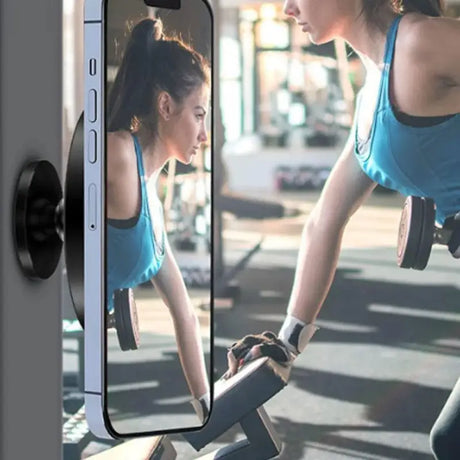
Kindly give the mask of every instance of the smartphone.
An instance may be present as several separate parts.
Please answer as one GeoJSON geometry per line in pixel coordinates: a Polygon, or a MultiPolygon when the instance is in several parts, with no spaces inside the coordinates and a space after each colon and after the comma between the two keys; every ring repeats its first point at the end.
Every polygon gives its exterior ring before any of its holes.
{"type": "Polygon", "coordinates": [[[213,18],[210,4],[205,0],[86,0],[84,17],[85,47],[84,183],[85,209],[84,237],[85,393],[86,416],[92,433],[101,438],[120,438],[199,429],[206,422],[212,404],[212,346],[211,245],[212,125],[212,106],[213,18]]]}

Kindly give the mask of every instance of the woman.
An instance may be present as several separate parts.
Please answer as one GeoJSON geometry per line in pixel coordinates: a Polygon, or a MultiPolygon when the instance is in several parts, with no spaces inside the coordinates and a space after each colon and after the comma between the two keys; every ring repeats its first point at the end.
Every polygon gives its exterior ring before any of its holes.
{"type": "MultiPolygon", "coordinates": [[[[316,330],[314,322],[330,288],[336,268],[343,233],[348,220],[378,183],[407,195],[428,196],[436,202],[436,218],[440,224],[460,211],[460,50],[460,22],[443,17],[441,0],[286,0],[284,10],[317,45],[340,37],[350,44],[360,57],[366,69],[366,81],[358,96],[354,124],[343,152],[334,167],[318,201],[304,227],[293,286],[285,319],[277,338],[268,333],[257,337],[258,344],[254,346],[251,340],[241,341],[228,353],[229,367],[228,376],[234,374],[241,363],[265,354],[275,356],[271,350],[275,349],[279,360],[289,361],[304,350],[316,330]]],[[[460,379],[431,433],[432,448],[438,459],[460,458],[460,379]]],[[[448,249],[458,256],[460,243],[458,229],[454,242],[448,249]]]]}
{"type": "Polygon", "coordinates": [[[189,164],[207,138],[205,122],[209,99],[210,81],[209,65],[201,55],[177,39],[163,37],[160,20],[144,19],[133,28],[108,101],[107,170],[107,277],[108,309],[112,309],[114,289],[133,287],[150,280],[169,309],[173,320],[181,364],[190,390],[195,399],[192,403],[204,422],[209,408],[209,384],[206,373],[198,320],[165,234],[161,204],[156,192],[156,183],[162,169],[169,159],[173,158],[185,164],[189,164]]]}

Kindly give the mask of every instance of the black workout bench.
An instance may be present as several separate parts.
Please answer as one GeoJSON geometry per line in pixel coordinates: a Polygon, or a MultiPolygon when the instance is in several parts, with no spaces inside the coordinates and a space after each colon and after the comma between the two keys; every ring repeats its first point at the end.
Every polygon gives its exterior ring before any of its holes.
{"type": "Polygon", "coordinates": [[[253,361],[246,365],[234,376],[227,380],[219,380],[214,387],[214,401],[211,413],[210,419],[202,429],[196,432],[185,433],[182,435],[193,448],[198,451],[236,424],[239,423],[247,438],[224,447],[203,457],[207,459],[246,460],[264,460],[275,457],[281,452],[282,444],[265,410],[262,405],[286,386],[289,377],[290,367],[283,367],[267,357],[253,361]]]}

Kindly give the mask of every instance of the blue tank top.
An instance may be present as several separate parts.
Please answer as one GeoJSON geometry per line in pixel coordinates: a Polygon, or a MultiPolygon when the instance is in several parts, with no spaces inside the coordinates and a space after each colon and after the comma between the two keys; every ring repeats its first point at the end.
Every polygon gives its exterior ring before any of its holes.
{"type": "MultiPolygon", "coordinates": [[[[436,204],[436,221],[443,225],[445,218],[460,211],[460,114],[457,114],[438,124],[426,127],[416,127],[403,124],[396,117],[390,101],[389,80],[397,31],[401,16],[397,16],[387,34],[384,62],[384,68],[381,75],[378,100],[368,140],[361,140],[358,135],[357,122],[358,116],[355,117],[355,154],[364,172],[375,182],[408,196],[410,195],[433,198],[436,204]]],[[[358,96],[356,111],[357,114],[362,100],[358,96]]]]}
{"type": "Polygon", "coordinates": [[[161,203],[157,197],[151,197],[151,206],[149,203],[144,175],[144,171],[141,148],[137,137],[133,134],[138,173],[140,178],[141,200],[141,209],[135,225],[128,228],[120,228],[107,224],[107,307],[110,312],[113,307],[113,292],[117,289],[134,287],[147,281],[157,274],[161,266],[164,256],[165,235],[161,203]],[[154,232],[150,209],[151,209],[156,220],[155,225],[160,231],[154,232]],[[159,236],[160,242],[156,240],[155,235],[159,236]]]}

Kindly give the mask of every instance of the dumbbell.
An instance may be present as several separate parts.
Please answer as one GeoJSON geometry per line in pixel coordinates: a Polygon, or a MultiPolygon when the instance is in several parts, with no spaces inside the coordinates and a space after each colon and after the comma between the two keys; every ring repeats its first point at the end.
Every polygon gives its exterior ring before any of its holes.
{"type": "MultiPolygon", "coordinates": [[[[435,225],[435,204],[433,199],[413,196],[409,196],[405,201],[401,216],[398,233],[397,256],[397,261],[400,268],[412,268],[418,270],[423,270],[426,266],[431,253],[431,248],[434,243],[448,245],[455,227],[446,225],[440,227],[435,225]]],[[[452,218],[448,222],[458,222],[452,218]]]]}
{"type": "Polygon", "coordinates": [[[114,291],[114,311],[108,314],[107,322],[108,328],[115,328],[121,350],[125,351],[138,349],[140,341],[139,325],[137,311],[133,291],[130,287],[125,289],[119,289],[114,291]]]}

